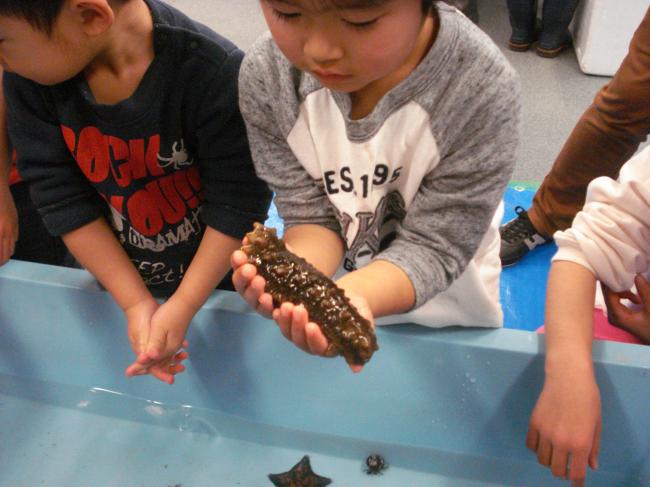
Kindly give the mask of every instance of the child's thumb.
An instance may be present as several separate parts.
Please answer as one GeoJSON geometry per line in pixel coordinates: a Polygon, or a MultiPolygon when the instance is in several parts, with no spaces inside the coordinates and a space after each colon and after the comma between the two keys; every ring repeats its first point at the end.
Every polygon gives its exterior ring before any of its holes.
{"type": "Polygon", "coordinates": [[[167,334],[166,330],[157,330],[151,332],[148,343],[147,348],[147,353],[149,357],[155,360],[161,358],[161,355],[165,349],[167,334]]]}

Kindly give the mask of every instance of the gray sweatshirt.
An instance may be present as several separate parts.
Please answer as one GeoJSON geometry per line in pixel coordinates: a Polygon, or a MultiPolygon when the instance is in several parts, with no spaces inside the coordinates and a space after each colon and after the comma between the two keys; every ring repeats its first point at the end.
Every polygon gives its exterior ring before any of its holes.
{"type": "MultiPolygon", "coordinates": [[[[427,55],[410,75],[381,99],[372,112],[361,120],[350,119],[351,96],[324,88],[314,77],[291,66],[268,34],[261,37],[247,54],[240,72],[240,107],[247,126],[256,172],[275,191],[277,208],[287,227],[306,223],[321,224],[341,234],[347,246],[343,267],[349,271],[363,266],[372,259],[387,260],[404,270],[415,287],[418,308],[444,291],[465,272],[474,257],[489,262],[489,281],[485,299],[497,307],[494,321],[473,324],[470,320],[483,318],[483,312],[462,319],[453,314],[439,320],[429,315],[424,321],[431,326],[455,324],[500,325],[501,313],[498,304],[498,221],[493,218],[513,168],[518,141],[520,112],[520,88],[516,73],[490,39],[455,8],[436,3],[440,24],[439,34],[427,55]],[[490,259],[483,258],[489,248],[490,259]]],[[[450,302],[459,308],[458,296],[473,300],[472,292],[460,290],[450,302]]],[[[478,267],[471,280],[485,281],[485,273],[478,267]]]]}

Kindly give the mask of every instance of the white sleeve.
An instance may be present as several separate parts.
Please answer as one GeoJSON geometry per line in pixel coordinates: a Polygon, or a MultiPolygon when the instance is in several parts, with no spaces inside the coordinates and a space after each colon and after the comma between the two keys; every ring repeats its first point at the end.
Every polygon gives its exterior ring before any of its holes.
{"type": "Polygon", "coordinates": [[[631,289],[635,274],[647,272],[650,268],[650,146],[632,158],[622,167],[618,180],[605,177],[597,178],[589,184],[585,205],[575,218],[570,229],[556,233],[554,237],[559,249],[552,261],[570,261],[580,264],[594,273],[596,277],[616,292],[631,289]]]}

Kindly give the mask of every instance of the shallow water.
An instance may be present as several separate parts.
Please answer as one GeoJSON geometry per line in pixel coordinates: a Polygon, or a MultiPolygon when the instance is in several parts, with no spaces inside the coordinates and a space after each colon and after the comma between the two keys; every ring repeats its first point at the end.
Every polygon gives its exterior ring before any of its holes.
{"type": "MultiPolygon", "coordinates": [[[[466,487],[516,485],[541,485],[530,477],[531,464],[454,454],[427,449],[304,432],[257,423],[218,411],[182,405],[170,405],[95,388],[87,389],[55,383],[29,382],[5,375],[0,377],[0,486],[5,487],[177,487],[271,486],[267,474],[287,471],[307,453],[314,471],[333,480],[333,486],[400,486],[419,487],[443,486],[466,487]],[[363,461],[371,453],[382,454],[390,466],[382,475],[368,476],[363,469],[363,461]]],[[[613,477],[597,485],[619,485],[613,477]]]]}

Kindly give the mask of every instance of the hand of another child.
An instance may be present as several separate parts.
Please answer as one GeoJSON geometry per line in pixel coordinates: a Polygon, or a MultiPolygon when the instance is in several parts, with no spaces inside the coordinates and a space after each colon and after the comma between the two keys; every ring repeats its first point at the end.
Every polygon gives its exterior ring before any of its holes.
{"type": "MultiPolygon", "coordinates": [[[[132,349],[138,358],[143,356],[147,346],[149,339],[152,317],[161,305],[152,297],[148,299],[139,302],[125,310],[127,324],[128,338],[132,349]]],[[[140,364],[137,360],[127,368],[125,373],[129,378],[138,375],[150,374],[162,381],[169,383],[169,376],[174,374],[175,367],[170,367],[166,364],[158,364],[151,367],[140,364]]],[[[182,356],[178,358],[177,363],[185,359],[182,356]]]]}
{"type": "Polygon", "coordinates": [[[593,469],[597,468],[600,443],[601,421],[601,412],[600,395],[593,373],[576,373],[567,369],[562,377],[547,377],[541,394],[531,416],[526,446],[537,454],[539,463],[548,467],[556,477],[571,479],[573,487],[583,487],[586,476],[588,464],[593,469]]]}
{"type": "Polygon", "coordinates": [[[242,296],[247,303],[261,315],[267,318],[272,318],[273,304],[271,294],[263,292],[266,284],[264,277],[257,274],[256,267],[248,262],[248,257],[243,251],[237,250],[231,255],[231,263],[233,270],[233,275],[232,279],[235,290],[242,296]]]}
{"type": "Polygon", "coordinates": [[[638,295],[630,291],[626,291],[619,293],[615,293],[602,283],[601,286],[607,308],[609,321],[614,325],[619,327],[633,334],[646,343],[650,343],[650,284],[642,275],[638,274],[635,278],[635,284],[638,295]],[[631,309],[620,301],[623,299],[628,299],[637,305],[636,309],[631,309]]]}
{"type": "Polygon", "coordinates": [[[17,211],[12,197],[9,188],[7,187],[0,190],[0,266],[8,261],[14,253],[15,245],[19,235],[19,228],[17,211]]]}
{"type": "MultiPolygon", "coordinates": [[[[302,305],[297,306],[288,302],[284,302],[279,309],[273,310],[273,317],[285,337],[299,348],[308,353],[327,357],[336,356],[329,348],[329,342],[317,324],[309,321],[308,312],[302,305]]],[[[350,298],[351,303],[355,306],[362,316],[369,320],[374,329],[374,320],[368,304],[362,296],[346,291],[346,295],[350,298]]],[[[351,370],[356,373],[362,371],[363,365],[350,365],[351,370]]]]}
{"type": "Polygon", "coordinates": [[[189,357],[187,352],[180,349],[188,347],[188,343],[185,339],[186,332],[195,313],[195,309],[185,303],[179,298],[172,296],[169,300],[159,307],[151,317],[148,341],[142,352],[138,356],[136,362],[129,367],[128,372],[135,376],[148,372],[166,383],[173,384],[175,375],[184,371],[185,367],[181,362],[189,357]]]}

